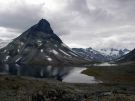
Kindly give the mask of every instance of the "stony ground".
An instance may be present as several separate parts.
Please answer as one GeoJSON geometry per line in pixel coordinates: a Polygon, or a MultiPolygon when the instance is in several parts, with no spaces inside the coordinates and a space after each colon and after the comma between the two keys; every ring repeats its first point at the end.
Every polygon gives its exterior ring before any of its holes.
{"type": "Polygon", "coordinates": [[[1,74],[0,79],[0,101],[135,101],[135,84],[133,83],[121,83],[123,84],[117,83],[112,83],[94,84],[72,84],[59,82],[54,80],[40,79],[32,79],[19,77],[13,76],[2,76],[1,74]]]}

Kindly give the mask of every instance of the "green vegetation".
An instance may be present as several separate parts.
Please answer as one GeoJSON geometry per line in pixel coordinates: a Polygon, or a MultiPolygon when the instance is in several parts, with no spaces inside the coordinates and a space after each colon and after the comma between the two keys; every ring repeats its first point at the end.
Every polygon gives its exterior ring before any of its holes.
{"type": "Polygon", "coordinates": [[[86,74],[90,76],[94,76],[98,79],[102,80],[103,82],[107,82],[112,83],[110,82],[117,83],[135,83],[135,65],[131,64],[133,65],[127,65],[111,66],[102,66],[92,67],[88,67],[88,69],[82,72],[82,73],[86,74]]]}
{"type": "Polygon", "coordinates": [[[1,74],[0,79],[0,99],[2,99],[2,101],[32,101],[33,95],[40,94],[41,94],[45,101],[135,101],[133,100],[135,97],[135,88],[134,84],[116,84],[112,83],[96,84],[72,84],[59,82],[54,80],[40,79],[32,79],[19,77],[13,76],[2,76],[1,74]]]}

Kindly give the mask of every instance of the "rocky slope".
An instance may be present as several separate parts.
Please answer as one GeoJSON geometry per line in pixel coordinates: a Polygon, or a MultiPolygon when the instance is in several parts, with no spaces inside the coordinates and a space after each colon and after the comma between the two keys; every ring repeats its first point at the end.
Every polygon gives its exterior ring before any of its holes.
{"type": "Polygon", "coordinates": [[[132,50],[132,51],[125,55],[121,57],[117,60],[117,62],[122,63],[123,63],[126,62],[124,63],[129,62],[134,62],[135,64],[135,49],[132,50]]]}
{"type": "Polygon", "coordinates": [[[15,39],[5,47],[0,50],[0,62],[3,63],[8,63],[33,64],[71,64],[80,64],[89,62],[79,56],[74,52],[67,46],[63,43],[61,39],[54,33],[48,21],[44,19],[41,19],[37,24],[33,26],[29,29],[23,33],[18,37],[15,39]]]}

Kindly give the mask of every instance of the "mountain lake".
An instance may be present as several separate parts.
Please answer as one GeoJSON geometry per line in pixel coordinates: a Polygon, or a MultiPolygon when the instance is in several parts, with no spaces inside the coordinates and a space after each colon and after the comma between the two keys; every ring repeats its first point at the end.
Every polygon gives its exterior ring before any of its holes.
{"type": "Polygon", "coordinates": [[[0,74],[3,75],[14,75],[24,77],[34,78],[47,79],[53,79],[58,80],[63,82],[72,83],[102,83],[102,81],[98,80],[96,80],[94,76],[88,76],[84,74],[80,73],[88,68],[84,67],[72,67],[68,66],[70,67],[57,66],[53,67],[55,66],[30,66],[14,64],[3,64],[1,65],[0,66],[0,74]]]}

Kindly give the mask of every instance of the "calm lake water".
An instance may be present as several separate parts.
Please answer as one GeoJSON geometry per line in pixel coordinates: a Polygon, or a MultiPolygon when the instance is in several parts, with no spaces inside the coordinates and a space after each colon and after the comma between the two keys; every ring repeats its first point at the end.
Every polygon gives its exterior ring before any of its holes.
{"type": "Polygon", "coordinates": [[[101,81],[94,79],[96,78],[92,76],[88,76],[84,74],[81,74],[81,72],[87,68],[83,67],[63,67],[57,66],[59,67],[55,66],[57,67],[49,66],[31,66],[21,65],[21,66],[17,64],[12,65],[2,64],[4,65],[0,65],[0,74],[7,75],[5,74],[9,75],[13,75],[22,76],[38,78],[49,78],[56,79],[63,82],[74,83],[101,83],[101,81]]]}
{"type": "Polygon", "coordinates": [[[117,64],[111,64],[107,62],[99,64],[94,64],[94,66],[117,66],[117,64]]]}

